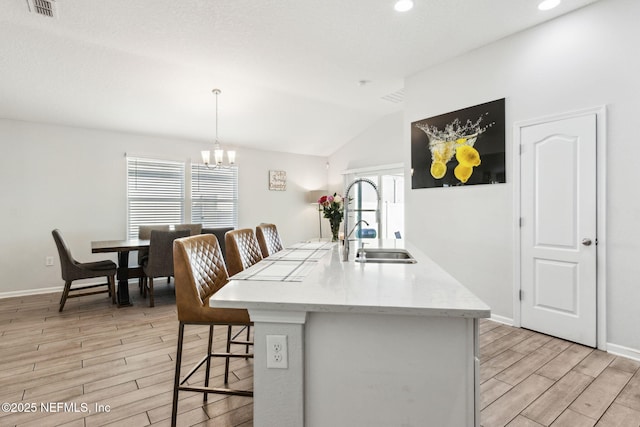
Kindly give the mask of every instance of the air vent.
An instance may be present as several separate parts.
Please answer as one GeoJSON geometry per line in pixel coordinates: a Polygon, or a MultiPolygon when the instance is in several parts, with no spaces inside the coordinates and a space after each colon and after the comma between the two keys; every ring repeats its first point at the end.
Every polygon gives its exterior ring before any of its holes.
{"type": "Polygon", "coordinates": [[[55,0],[27,0],[30,12],[40,15],[53,18],[57,17],[57,14],[55,0]]]}
{"type": "Polygon", "coordinates": [[[381,97],[381,99],[394,103],[399,104],[397,103],[402,103],[404,100],[404,89],[401,89],[397,91],[386,95],[381,97]]]}

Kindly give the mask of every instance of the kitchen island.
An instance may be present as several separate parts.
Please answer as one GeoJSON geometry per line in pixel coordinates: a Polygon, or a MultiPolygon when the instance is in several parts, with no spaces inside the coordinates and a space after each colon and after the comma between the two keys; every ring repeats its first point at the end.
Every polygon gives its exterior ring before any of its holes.
{"type": "Polygon", "coordinates": [[[336,244],[328,247],[300,246],[278,260],[266,259],[237,275],[210,300],[212,307],[247,308],[254,324],[254,426],[426,426],[479,426],[479,396],[478,319],[488,317],[491,309],[414,246],[406,246],[418,263],[410,264],[361,263],[352,261],[341,262],[340,246],[336,244]],[[278,358],[285,358],[287,369],[267,368],[267,336],[285,337],[286,347],[278,358]],[[299,265],[279,278],[273,272],[286,270],[285,263],[296,264],[296,253],[299,265]],[[312,251],[317,255],[306,257],[312,251]]]}

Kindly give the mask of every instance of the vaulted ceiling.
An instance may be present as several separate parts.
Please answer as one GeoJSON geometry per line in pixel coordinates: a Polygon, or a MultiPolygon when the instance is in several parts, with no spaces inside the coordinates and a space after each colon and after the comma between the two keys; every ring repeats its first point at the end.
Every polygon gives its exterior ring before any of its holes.
{"type": "Polygon", "coordinates": [[[6,118],[155,135],[210,142],[215,134],[215,98],[211,90],[219,87],[219,134],[222,144],[327,156],[383,116],[401,110],[404,77],[504,37],[589,4],[596,0],[565,0],[558,8],[544,12],[537,10],[537,0],[416,0],[414,9],[405,13],[394,12],[392,0],[55,0],[55,18],[45,17],[31,12],[27,0],[1,0],[0,5],[0,118],[6,118]]]}

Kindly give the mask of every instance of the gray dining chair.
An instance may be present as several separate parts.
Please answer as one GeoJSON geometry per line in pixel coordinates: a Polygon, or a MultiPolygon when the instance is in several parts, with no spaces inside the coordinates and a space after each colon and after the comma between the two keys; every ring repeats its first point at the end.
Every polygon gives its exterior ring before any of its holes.
{"type": "MultiPolygon", "coordinates": [[[[149,240],[151,231],[154,230],[166,231],[170,231],[170,224],[149,224],[147,225],[140,225],[138,231],[138,239],[143,240],[149,240]]],[[[147,258],[149,253],[148,249],[139,249],[138,252],[138,266],[142,269],[144,263],[147,258]]],[[[139,278],[139,286],[140,294],[143,295],[144,271],[139,278]]]]}
{"type": "Polygon", "coordinates": [[[145,276],[143,280],[143,296],[146,298],[148,292],[149,295],[149,306],[154,308],[154,277],[170,277],[174,275],[173,262],[173,241],[178,238],[188,237],[190,234],[190,230],[180,230],[170,231],[152,230],[150,234],[149,256],[145,260],[143,264],[143,269],[145,276]]]}
{"type": "Polygon", "coordinates": [[[117,265],[112,261],[108,260],[81,263],[74,259],[59,230],[55,228],[52,233],[59,254],[62,278],[65,282],[64,289],[59,304],[59,312],[62,312],[67,299],[84,296],[102,293],[109,293],[112,299],[112,303],[116,304],[115,281],[115,277],[117,269],[117,265]],[[89,279],[99,277],[106,277],[108,282],[100,284],[88,284],[71,289],[72,282],[81,279],[89,279]],[[74,292],[106,286],[107,289],[88,292],[75,293],[74,292]]]}
{"type": "Polygon", "coordinates": [[[174,227],[175,230],[189,230],[191,236],[199,234],[201,234],[202,226],[202,224],[188,224],[184,223],[186,224],[175,224],[174,227]]]}

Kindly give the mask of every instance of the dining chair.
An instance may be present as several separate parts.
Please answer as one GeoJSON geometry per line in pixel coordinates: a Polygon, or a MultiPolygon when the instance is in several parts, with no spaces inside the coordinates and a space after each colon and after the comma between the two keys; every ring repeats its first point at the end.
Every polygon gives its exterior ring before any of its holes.
{"type": "Polygon", "coordinates": [[[229,231],[235,230],[233,227],[206,228],[203,227],[201,231],[202,234],[211,234],[215,235],[218,241],[226,264],[226,251],[225,234],[229,231]]]}
{"type": "Polygon", "coordinates": [[[63,311],[67,298],[72,298],[102,293],[109,293],[112,299],[112,303],[116,304],[115,281],[115,277],[117,269],[117,265],[112,261],[108,260],[81,263],[74,259],[59,230],[55,228],[52,232],[53,238],[56,244],[60,260],[62,278],[65,282],[64,289],[59,304],[59,312],[63,311]],[[76,287],[71,289],[72,282],[77,280],[84,279],[96,278],[99,277],[106,277],[108,282],[101,284],[90,284],[76,287]],[[86,289],[96,288],[106,286],[108,289],[88,292],[74,293],[77,291],[82,291],[86,289]]]}
{"type": "Polygon", "coordinates": [[[225,234],[225,238],[227,253],[227,267],[229,276],[233,276],[263,259],[262,253],[254,233],[252,229],[247,228],[230,231],[225,234]]]}
{"type": "Polygon", "coordinates": [[[170,231],[170,224],[150,224],[148,225],[140,225],[138,231],[138,238],[144,240],[150,240],[151,231],[154,230],[166,231],[170,231]]]}
{"type": "Polygon", "coordinates": [[[265,258],[283,249],[283,244],[278,232],[275,224],[262,223],[256,227],[256,236],[263,258],[265,258]]]}
{"type": "Polygon", "coordinates": [[[154,277],[170,277],[174,275],[173,262],[173,241],[178,238],[186,237],[190,235],[190,230],[163,231],[159,230],[152,230],[150,234],[149,256],[144,260],[143,269],[145,276],[143,280],[143,295],[146,299],[147,291],[149,295],[149,306],[154,308],[154,277]]]}
{"type": "MultiPolygon", "coordinates": [[[[138,231],[138,239],[143,240],[150,240],[150,234],[152,230],[169,231],[171,226],[168,224],[150,224],[148,225],[140,225],[138,231]]],[[[138,250],[138,265],[141,271],[145,260],[148,256],[149,251],[148,248],[138,250]]],[[[142,274],[139,278],[139,288],[141,296],[143,293],[144,275],[144,271],[142,271],[142,274]]]]}
{"type": "Polygon", "coordinates": [[[229,358],[253,358],[253,354],[235,354],[231,352],[231,344],[253,345],[250,341],[234,341],[231,337],[232,326],[248,326],[252,324],[246,309],[213,308],[209,306],[209,298],[227,283],[229,278],[217,238],[210,233],[174,240],[173,258],[175,278],[176,303],[179,325],[173,395],[171,425],[176,427],[179,391],[204,392],[203,402],[207,401],[208,392],[230,395],[253,396],[253,391],[229,388],[229,358]],[[181,370],[185,325],[209,325],[209,330],[207,354],[181,379],[181,370]],[[212,357],[225,357],[224,387],[209,387],[211,361],[212,357]],[[214,326],[227,326],[226,352],[213,352],[213,342],[214,326]],[[205,368],[204,387],[185,383],[204,364],[205,368]]]}
{"type": "Polygon", "coordinates": [[[191,236],[198,234],[201,234],[202,226],[202,224],[177,224],[175,225],[174,226],[174,230],[189,230],[191,236]]]}

